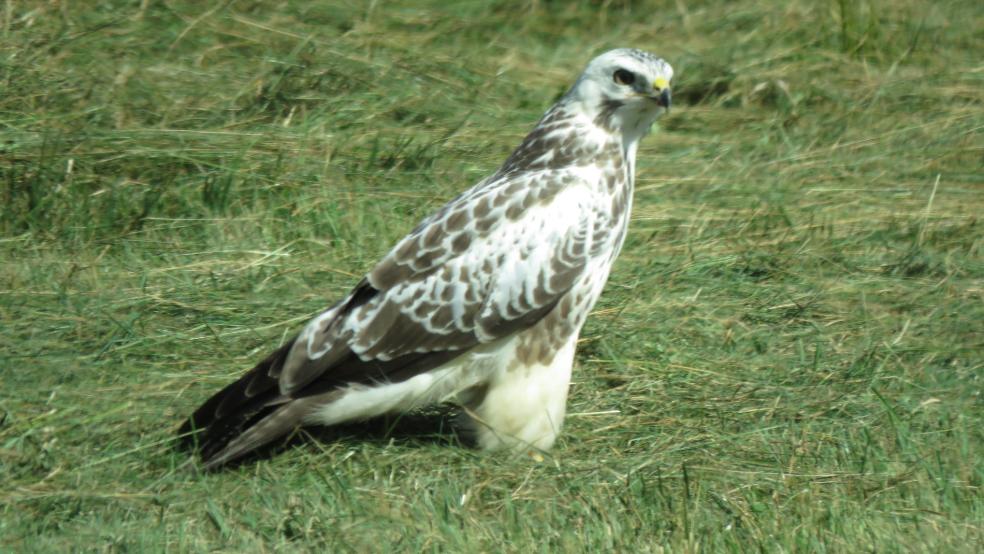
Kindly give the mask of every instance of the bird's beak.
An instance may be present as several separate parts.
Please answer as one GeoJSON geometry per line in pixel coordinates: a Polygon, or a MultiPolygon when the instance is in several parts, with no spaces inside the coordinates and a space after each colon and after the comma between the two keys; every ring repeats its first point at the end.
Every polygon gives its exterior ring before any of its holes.
{"type": "Polygon", "coordinates": [[[657,101],[658,105],[665,107],[668,113],[670,108],[671,102],[671,92],[669,88],[664,88],[659,94],[657,101]]]}
{"type": "Polygon", "coordinates": [[[665,108],[669,111],[671,103],[671,93],[668,81],[663,78],[657,78],[653,84],[653,97],[657,102],[657,104],[665,108]]]}

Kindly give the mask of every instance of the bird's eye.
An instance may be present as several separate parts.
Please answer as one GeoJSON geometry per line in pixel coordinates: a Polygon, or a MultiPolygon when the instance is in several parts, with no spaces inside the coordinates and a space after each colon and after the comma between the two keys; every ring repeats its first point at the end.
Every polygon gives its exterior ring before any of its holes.
{"type": "Polygon", "coordinates": [[[613,77],[614,82],[620,85],[631,85],[635,80],[635,75],[631,72],[627,70],[623,69],[619,69],[614,72],[613,77]]]}

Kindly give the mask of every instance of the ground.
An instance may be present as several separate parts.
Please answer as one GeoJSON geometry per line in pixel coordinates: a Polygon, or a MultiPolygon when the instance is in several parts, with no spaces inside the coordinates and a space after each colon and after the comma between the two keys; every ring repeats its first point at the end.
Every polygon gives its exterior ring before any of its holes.
{"type": "Polygon", "coordinates": [[[649,551],[979,551],[984,540],[984,416],[981,375],[984,364],[984,222],[984,11],[979,2],[862,1],[550,2],[376,2],[353,8],[342,2],[175,2],[7,3],[0,13],[0,546],[5,551],[649,551]],[[549,456],[484,455],[458,444],[445,413],[299,439],[277,456],[214,474],[198,473],[172,445],[174,429],[199,402],[247,368],[349,287],[415,222],[496,168],[592,56],[617,45],[658,52],[675,66],[674,109],[640,150],[634,214],[627,243],[579,345],[565,433],[549,456]]]}

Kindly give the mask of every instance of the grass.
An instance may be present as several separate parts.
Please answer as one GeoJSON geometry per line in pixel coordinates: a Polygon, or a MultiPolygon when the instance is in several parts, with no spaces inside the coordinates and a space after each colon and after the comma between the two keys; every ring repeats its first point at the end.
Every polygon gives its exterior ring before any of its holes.
{"type": "Polygon", "coordinates": [[[975,552],[984,543],[984,411],[981,396],[984,355],[984,222],[984,10],[978,2],[844,1],[569,2],[377,2],[167,2],[35,3],[6,1],[0,14],[0,551],[626,551],[975,552]],[[446,432],[349,434],[332,440],[307,440],[273,458],[215,474],[197,474],[171,445],[174,428],[202,399],[245,369],[348,287],[419,219],[493,170],[593,54],[623,44],[658,52],[676,66],[676,108],[641,148],[633,226],[603,298],[583,332],[564,436],[546,460],[484,455],[456,445],[446,432]]]}

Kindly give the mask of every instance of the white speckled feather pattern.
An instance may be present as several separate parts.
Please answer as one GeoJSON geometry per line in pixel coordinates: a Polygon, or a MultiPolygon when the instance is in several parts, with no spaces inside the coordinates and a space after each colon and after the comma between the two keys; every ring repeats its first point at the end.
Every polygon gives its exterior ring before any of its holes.
{"type": "Polygon", "coordinates": [[[206,402],[181,429],[185,435],[196,437],[207,468],[227,464],[304,424],[334,425],[450,400],[464,406],[480,447],[550,448],[561,429],[577,339],[583,323],[598,298],[625,237],[631,206],[636,147],[656,118],[668,108],[671,68],[664,61],[639,50],[619,49],[595,58],[570,90],[544,117],[496,173],[463,193],[421,223],[374,266],[348,296],[312,320],[297,337],[206,402]]]}

